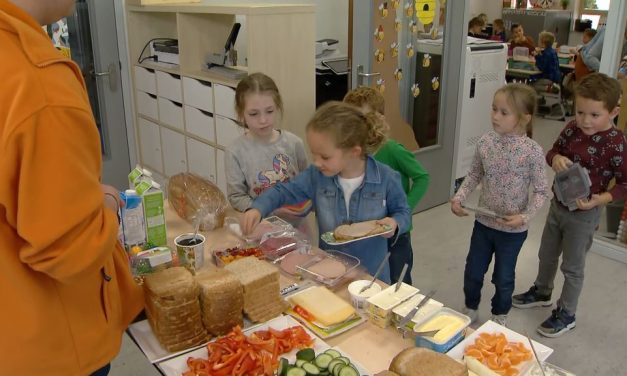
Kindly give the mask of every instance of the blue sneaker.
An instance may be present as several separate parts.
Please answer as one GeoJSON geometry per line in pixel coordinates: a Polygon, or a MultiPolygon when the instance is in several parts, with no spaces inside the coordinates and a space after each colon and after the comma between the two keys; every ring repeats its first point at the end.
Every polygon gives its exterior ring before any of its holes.
{"type": "Polygon", "coordinates": [[[512,296],[512,306],[519,308],[529,308],[542,306],[546,307],[551,306],[551,294],[546,295],[542,295],[537,292],[537,288],[534,284],[527,292],[520,294],[512,296]]]}
{"type": "Polygon", "coordinates": [[[576,327],[575,315],[569,316],[560,306],[558,308],[552,311],[552,315],[546,320],[537,328],[537,332],[543,336],[553,338],[558,337],[572,329],[576,327]]]}

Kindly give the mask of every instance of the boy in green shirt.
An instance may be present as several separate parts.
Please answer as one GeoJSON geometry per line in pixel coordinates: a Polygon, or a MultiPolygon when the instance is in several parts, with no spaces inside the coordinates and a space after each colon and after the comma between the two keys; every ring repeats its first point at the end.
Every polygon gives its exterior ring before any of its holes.
{"type": "MultiPolygon", "coordinates": [[[[429,184],[429,174],[416,159],[414,154],[409,151],[402,145],[391,139],[390,139],[375,153],[374,158],[378,161],[383,163],[400,173],[403,188],[407,196],[408,205],[412,212],[426,192],[429,184]]],[[[404,264],[408,264],[408,269],[402,281],[408,284],[412,284],[411,277],[411,271],[413,264],[413,252],[410,234],[412,227],[396,239],[392,238],[388,239],[388,251],[391,252],[389,260],[391,281],[397,283],[404,264]]],[[[380,92],[370,87],[359,87],[346,94],[344,102],[360,107],[364,113],[375,111],[384,116],[384,98],[380,92]]]]}

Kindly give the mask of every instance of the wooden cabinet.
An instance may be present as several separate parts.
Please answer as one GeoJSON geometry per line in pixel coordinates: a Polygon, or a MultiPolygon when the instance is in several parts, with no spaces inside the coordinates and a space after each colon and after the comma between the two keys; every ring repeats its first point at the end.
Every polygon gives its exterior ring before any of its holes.
{"type": "Polygon", "coordinates": [[[284,112],[280,126],[304,138],[306,123],[315,110],[315,74],[314,63],[315,23],[314,7],[309,5],[263,4],[233,5],[210,5],[196,4],[139,6],[140,0],[126,0],[129,58],[130,56],[135,109],[135,126],[140,163],[150,169],[164,181],[175,174],[186,171],[194,172],[216,183],[222,190],[226,192],[226,178],[224,170],[225,149],[245,130],[239,126],[234,104],[235,91],[238,81],[202,70],[206,53],[222,51],[236,16],[244,22],[238,39],[246,38],[244,57],[237,68],[250,72],[262,72],[273,78],[279,87],[284,103],[284,112]],[[179,65],[162,64],[148,59],[140,63],[139,58],[146,46],[142,57],[150,56],[148,44],[153,38],[173,38],[179,41],[179,65]]]}

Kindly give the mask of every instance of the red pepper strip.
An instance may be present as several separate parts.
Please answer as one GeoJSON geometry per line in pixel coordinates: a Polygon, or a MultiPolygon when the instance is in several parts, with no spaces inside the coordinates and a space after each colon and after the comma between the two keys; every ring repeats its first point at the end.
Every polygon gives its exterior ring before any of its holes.
{"type": "Polygon", "coordinates": [[[225,367],[230,365],[236,362],[238,358],[242,353],[243,352],[240,348],[237,352],[230,357],[225,362],[216,364],[211,368],[214,370],[218,370],[225,367]]]}
{"type": "Polygon", "coordinates": [[[289,330],[284,330],[280,331],[270,327],[268,330],[270,334],[277,338],[284,338],[287,336],[289,336],[289,330]]]}

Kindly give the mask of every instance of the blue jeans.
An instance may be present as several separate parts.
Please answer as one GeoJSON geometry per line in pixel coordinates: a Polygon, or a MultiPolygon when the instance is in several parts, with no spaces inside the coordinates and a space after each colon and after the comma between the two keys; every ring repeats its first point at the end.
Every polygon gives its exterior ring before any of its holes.
{"type": "Polygon", "coordinates": [[[481,291],[485,275],[492,260],[492,255],[495,254],[495,264],[491,282],[495,285],[496,289],[492,302],[492,314],[497,315],[507,314],[511,308],[512,296],[515,285],[515,269],[518,255],[527,235],[527,231],[516,233],[505,232],[493,229],[475,221],[469,252],[466,261],[464,277],[465,306],[477,310],[481,299],[481,291]]]}
{"type": "Polygon", "coordinates": [[[412,249],[410,232],[406,232],[398,236],[398,240],[393,237],[388,239],[388,251],[391,252],[389,260],[391,282],[396,283],[399,279],[403,267],[406,262],[408,265],[408,269],[402,281],[410,285],[412,284],[411,273],[413,262],[413,249],[412,249]]]}
{"type": "Polygon", "coordinates": [[[90,376],[107,376],[109,373],[111,367],[109,362],[109,364],[106,365],[92,373],[90,376]]]}

